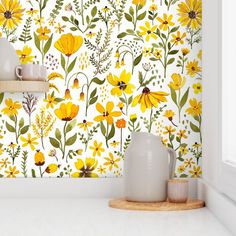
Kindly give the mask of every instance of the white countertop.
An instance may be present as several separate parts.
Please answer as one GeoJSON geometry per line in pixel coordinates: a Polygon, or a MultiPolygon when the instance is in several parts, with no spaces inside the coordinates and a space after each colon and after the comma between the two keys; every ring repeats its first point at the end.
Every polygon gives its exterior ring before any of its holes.
{"type": "Polygon", "coordinates": [[[7,236],[73,236],[128,236],[196,236],[229,236],[231,235],[224,227],[211,213],[207,208],[181,212],[152,212],[126,211],[108,208],[108,199],[0,199],[0,236],[7,236]]]}

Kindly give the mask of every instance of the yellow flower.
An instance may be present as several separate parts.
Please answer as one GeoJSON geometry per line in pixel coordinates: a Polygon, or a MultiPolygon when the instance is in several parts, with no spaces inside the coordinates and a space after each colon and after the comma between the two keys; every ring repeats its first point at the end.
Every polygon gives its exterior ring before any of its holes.
{"type": "Polygon", "coordinates": [[[118,106],[121,111],[124,107],[124,103],[123,102],[119,102],[117,106],[118,106]]]}
{"type": "Polygon", "coordinates": [[[151,4],[149,8],[150,11],[157,11],[158,8],[156,4],[151,4]]]}
{"type": "Polygon", "coordinates": [[[80,88],[79,85],[79,81],[76,77],[73,82],[73,85],[70,87],[73,89],[79,89],[80,88]]]}
{"type": "Polygon", "coordinates": [[[15,101],[17,102],[12,102],[14,101],[10,98],[5,100],[6,107],[2,109],[2,112],[7,115],[10,116],[10,117],[18,114],[18,110],[23,107],[22,106],[19,102],[15,101]]]}
{"type": "Polygon", "coordinates": [[[25,12],[32,17],[33,16],[38,13],[38,10],[36,10],[32,8],[31,8],[25,12]]]}
{"type": "Polygon", "coordinates": [[[144,6],[146,4],[146,0],[133,0],[132,3],[136,5],[140,5],[144,6]]]}
{"type": "Polygon", "coordinates": [[[170,134],[170,135],[176,131],[176,129],[171,126],[165,126],[165,132],[164,130],[163,134],[170,134]]]}
{"type": "Polygon", "coordinates": [[[64,28],[67,26],[63,25],[63,27],[59,22],[57,26],[55,26],[56,32],[57,33],[62,34],[60,33],[64,32],[64,28]]]}
{"type": "Polygon", "coordinates": [[[199,50],[198,57],[201,61],[202,59],[202,50],[199,50]]]}
{"type": "Polygon", "coordinates": [[[175,90],[179,90],[180,89],[185,85],[186,80],[185,76],[183,79],[182,76],[180,74],[174,73],[174,75],[173,73],[171,77],[172,79],[172,80],[169,84],[169,86],[175,90]]]}
{"type": "Polygon", "coordinates": [[[118,142],[114,140],[114,141],[110,143],[111,146],[115,148],[115,147],[119,146],[120,142],[118,142]]]}
{"type": "Polygon", "coordinates": [[[8,165],[12,163],[11,162],[10,163],[9,158],[5,158],[5,159],[2,158],[0,162],[1,169],[2,168],[7,168],[8,165]]]}
{"type": "Polygon", "coordinates": [[[148,48],[144,47],[143,50],[143,54],[145,57],[153,55],[151,53],[151,48],[148,48]]]}
{"type": "Polygon", "coordinates": [[[80,95],[79,99],[80,101],[84,101],[85,94],[83,93],[85,92],[81,92],[80,95]]]}
{"type": "Polygon", "coordinates": [[[45,163],[45,157],[43,153],[41,152],[39,151],[41,150],[37,150],[34,156],[35,165],[38,166],[43,166],[45,163]]]}
{"type": "Polygon", "coordinates": [[[16,166],[10,166],[8,170],[7,170],[4,172],[8,175],[5,177],[10,178],[15,178],[17,174],[21,173],[19,172],[21,171],[17,170],[16,166]]]}
{"type": "Polygon", "coordinates": [[[140,26],[140,28],[141,32],[139,34],[142,36],[146,36],[145,39],[147,41],[151,40],[150,39],[150,38],[157,39],[157,35],[153,32],[155,32],[157,28],[157,25],[151,26],[149,22],[147,20],[145,23],[145,26],[140,26]]]}
{"type": "Polygon", "coordinates": [[[194,97],[192,100],[191,98],[189,102],[190,106],[187,110],[186,108],[186,111],[187,113],[193,116],[196,116],[201,115],[202,111],[202,103],[201,101],[197,101],[194,97]]]}
{"type": "Polygon", "coordinates": [[[137,114],[131,114],[130,116],[130,120],[133,124],[137,119],[137,114]]]}
{"type": "Polygon", "coordinates": [[[97,34],[95,33],[94,33],[91,31],[89,31],[86,35],[87,37],[91,39],[92,38],[97,34]]]}
{"type": "Polygon", "coordinates": [[[31,55],[32,51],[32,49],[26,45],[23,48],[23,50],[16,50],[17,53],[19,57],[21,64],[26,64],[33,61],[34,56],[31,55]]]}
{"type": "Polygon", "coordinates": [[[104,163],[104,166],[109,166],[109,168],[110,171],[114,168],[112,167],[117,168],[119,167],[117,163],[122,159],[118,158],[115,159],[112,153],[110,151],[109,153],[109,157],[107,157],[103,158],[107,161],[104,163]]]}
{"type": "Polygon", "coordinates": [[[194,165],[195,165],[195,161],[194,163],[193,158],[186,158],[184,162],[184,166],[187,167],[191,168],[193,164],[194,165]]]}
{"type": "Polygon", "coordinates": [[[168,17],[168,15],[164,13],[163,15],[163,19],[159,17],[156,19],[161,23],[160,25],[160,29],[164,31],[167,31],[170,26],[174,26],[174,22],[172,22],[173,15],[169,15],[168,17]]]}
{"type": "Polygon", "coordinates": [[[7,29],[11,30],[17,26],[22,20],[22,18],[24,10],[20,4],[20,2],[16,0],[1,0],[0,7],[0,26],[6,27],[7,29]]]}
{"type": "Polygon", "coordinates": [[[79,106],[72,103],[73,102],[69,102],[65,104],[65,103],[60,104],[60,108],[55,110],[54,112],[58,118],[62,120],[63,121],[70,121],[76,117],[78,113],[79,109],[79,106]]]}
{"type": "Polygon", "coordinates": [[[71,100],[72,98],[70,93],[70,89],[67,88],[65,91],[64,99],[68,99],[71,100]]]}
{"type": "Polygon", "coordinates": [[[199,166],[195,166],[194,165],[193,170],[189,170],[189,174],[190,173],[192,178],[197,178],[201,176],[202,172],[201,167],[199,166]]]}
{"type": "Polygon", "coordinates": [[[39,17],[39,16],[36,18],[34,18],[35,24],[38,25],[42,25],[44,22],[44,17],[39,17]]]}
{"type": "Polygon", "coordinates": [[[120,65],[119,58],[116,62],[115,68],[119,69],[120,67],[120,65]]]}
{"type": "Polygon", "coordinates": [[[182,37],[180,31],[178,31],[175,36],[175,34],[172,34],[172,38],[171,42],[176,44],[176,45],[180,44],[184,44],[184,40],[183,40],[186,36],[186,35],[185,31],[182,35],[182,37]]]}
{"type": "Polygon", "coordinates": [[[98,162],[97,160],[93,158],[88,158],[88,156],[85,160],[85,164],[84,161],[81,159],[77,159],[77,162],[74,163],[76,168],[79,171],[77,172],[72,173],[71,177],[75,178],[88,177],[96,178],[99,176],[95,173],[92,172],[97,168],[98,162]]]}
{"type": "Polygon", "coordinates": [[[194,93],[197,94],[202,92],[202,86],[200,82],[196,83],[198,84],[193,84],[193,86],[192,86],[194,90],[194,93]]]}
{"type": "Polygon", "coordinates": [[[104,147],[103,149],[102,147],[102,143],[101,141],[98,145],[98,143],[95,139],[94,144],[94,146],[92,146],[88,147],[92,150],[93,150],[93,154],[94,158],[96,155],[101,156],[101,153],[105,151],[104,147]]]}
{"type": "Polygon", "coordinates": [[[186,155],[188,152],[188,148],[183,146],[182,145],[179,149],[179,150],[182,155],[186,155]]]}
{"type": "Polygon", "coordinates": [[[133,107],[137,105],[138,104],[140,104],[141,111],[144,112],[147,110],[145,109],[150,109],[153,107],[158,107],[158,104],[161,102],[167,102],[166,96],[168,96],[168,93],[162,92],[151,92],[149,88],[147,87],[145,87],[140,95],[136,96],[133,101],[132,104],[133,107]]]}
{"type": "Polygon", "coordinates": [[[38,145],[38,142],[36,142],[37,138],[38,137],[34,137],[32,138],[30,133],[27,134],[28,137],[26,138],[22,136],[20,138],[23,143],[22,147],[25,147],[29,145],[31,149],[31,150],[35,150],[35,149],[34,145],[38,145]]]}
{"type": "Polygon", "coordinates": [[[188,62],[186,67],[187,71],[187,74],[191,76],[192,77],[193,77],[198,73],[202,71],[201,67],[198,65],[198,61],[197,60],[193,60],[193,61],[188,62]]]}
{"type": "Polygon", "coordinates": [[[106,5],[103,9],[102,7],[102,11],[104,12],[106,12],[110,11],[110,7],[109,9],[106,5]]]}
{"type": "Polygon", "coordinates": [[[94,122],[88,122],[87,120],[83,120],[83,122],[82,123],[78,123],[79,128],[84,129],[84,131],[87,131],[88,127],[91,127],[93,123],[94,122]]]}
{"type": "Polygon", "coordinates": [[[54,43],[55,48],[68,57],[70,57],[70,56],[78,51],[82,45],[83,41],[83,38],[80,36],[75,36],[70,33],[66,34],[64,34],[54,43]]]}
{"type": "Polygon", "coordinates": [[[114,121],[113,117],[118,117],[123,114],[119,111],[113,111],[114,105],[114,103],[112,102],[107,102],[106,107],[105,109],[100,103],[98,103],[96,104],[96,108],[99,113],[101,113],[101,115],[95,117],[94,120],[98,122],[100,122],[106,120],[109,125],[110,123],[110,125],[114,123],[114,121]]]}
{"type": "Polygon", "coordinates": [[[51,174],[51,173],[55,173],[58,169],[60,166],[61,165],[55,164],[49,164],[45,170],[45,172],[51,174]]]}
{"type": "Polygon", "coordinates": [[[36,30],[36,31],[38,34],[39,41],[40,40],[48,40],[49,39],[49,35],[48,34],[52,31],[46,27],[47,26],[43,27],[41,25],[41,27],[36,30]]]}
{"type": "Polygon", "coordinates": [[[184,165],[180,165],[177,170],[179,174],[180,173],[182,173],[186,170],[185,169],[184,165]]]}
{"type": "Polygon", "coordinates": [[[201,147],[201,144],[200,144],[196,142],[192,145],[192,146],[197,149],[197,148],[201,147]]]}
{"type": "Polygon", "coordinates": [[[157,59],[161,59],[162,55],[162,50],[160,49],[155,49],[154,53],[153,54],[157,59]]]}
{"type": "Polygon", "coordinates": [[[173,117],[175,114],[172,110],[166,110],[164,114],[164,117],[166,117],[171,121],[172,121],[173,117]]]}
{"type": "Polygon", "coordinates": [[[100,174],[106,174],[106,169],[101,165],[100,165],[97,170],[100,174]]]}
{"type": "Polygon", "coordinates": [[[182,48],[181,51],[183,56],[185,56],[191,51],[187,48],[182,48]]]}
{"type": "Polygon", "coordinates": [[[113,89],[112,87],[111,94],[114,96],[121,96],[123,92],[127,94],[131,94],[133,93],[133,89],[135,89],[135,87],[134,85],[129,83],[131,79],[131,73],[126,73],[126,70],[123,70],[120,75],[119,77],[110,73],[107,78],[108,82],[113,86],[115,87],[113,89]]]}
{"type": "Polygon", "coordinates": [[[177,14],[180,16],[179,19],[178,19],[182,26],[186,26],[191,28],[194,30],[200,27],[202,23],[202,1],[200,0],[185,0],[185,3],[184,1],[179,4],[178,6],[179,8],[177,9],[179,13],[177,14]]]}
{"type": "Polygon", "coordinates": [[[186,139],[187,137],[186,133],[185,135],[186,131],[187,130],[179,130],[179,132],[177,134],[179,138],[183,138],[186,139]]]}
{"type": "Polygon", "coordinates": [[[57,103],[56,99],[55,101],[55,96],[53,95],[47,94],[47,99],[42,100],[47,103],[46,106],[47,109],[52,108],[54,108],[54,105],[58,104],[57,103]]]}

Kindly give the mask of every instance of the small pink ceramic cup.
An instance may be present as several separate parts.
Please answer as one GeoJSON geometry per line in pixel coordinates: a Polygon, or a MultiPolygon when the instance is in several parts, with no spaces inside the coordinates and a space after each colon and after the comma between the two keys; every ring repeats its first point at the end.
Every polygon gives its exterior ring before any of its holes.
{"type": "Polygon", "coordinates": [[[168,180],[168,198],[169,202],[178,203],[183,203],[187,202],[188,196],[188,180],[184,179],[170,179],[172,180],[168,180]]]}

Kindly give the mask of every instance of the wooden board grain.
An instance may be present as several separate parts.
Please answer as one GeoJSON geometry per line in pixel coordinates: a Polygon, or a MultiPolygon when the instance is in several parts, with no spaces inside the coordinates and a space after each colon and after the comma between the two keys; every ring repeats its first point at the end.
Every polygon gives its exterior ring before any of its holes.
{"type": "Polygon", "coordinates": [[[0,81],[0,92],[7,92],[14,93],[27,92],[44,93],[49,91],[49,84],[48,82],[40,81],[0,81]]]}
{"type": "Polygon", "coordinates": [[[204,201],[200,200],[190,200],[186,202],[188,203],[180,203],[160,202],[147,203],[137,202],[131,202],[124,199],[114,199],[109,201],[109,205],[112,209],[113,208],[128,210],[133,210],[152,211],[176,211],[189,210],[201,208],[205,206],[205,205],[204,201]]]}

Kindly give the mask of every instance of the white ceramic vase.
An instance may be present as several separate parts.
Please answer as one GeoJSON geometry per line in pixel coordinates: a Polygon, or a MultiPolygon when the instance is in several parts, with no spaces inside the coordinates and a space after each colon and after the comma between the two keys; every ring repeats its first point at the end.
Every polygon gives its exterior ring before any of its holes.
{"type": "Polygon", "coordinates": [[[125,155],[124,167],[125,189],[125,196],[128,201],[147,202],[159,202],[167,200],[167,183],[168,179],[173,178],[175,170],[176,156],[174,150],[165,147],[162,143],[160,137],[154,135],[149,133],[138,132],[136,133],[132,133],[131,139],[131,143],[127,149],[125,155]]]}
{"type": "Polygon", "coordinates": [[[14,48],[8,41],[6,38],[0,38],[0,79],[1,81],[12,80],[17,80],[17,75],[16,77],[15,70],[16,66],[20,64],[18,56],[14,48]]]}

